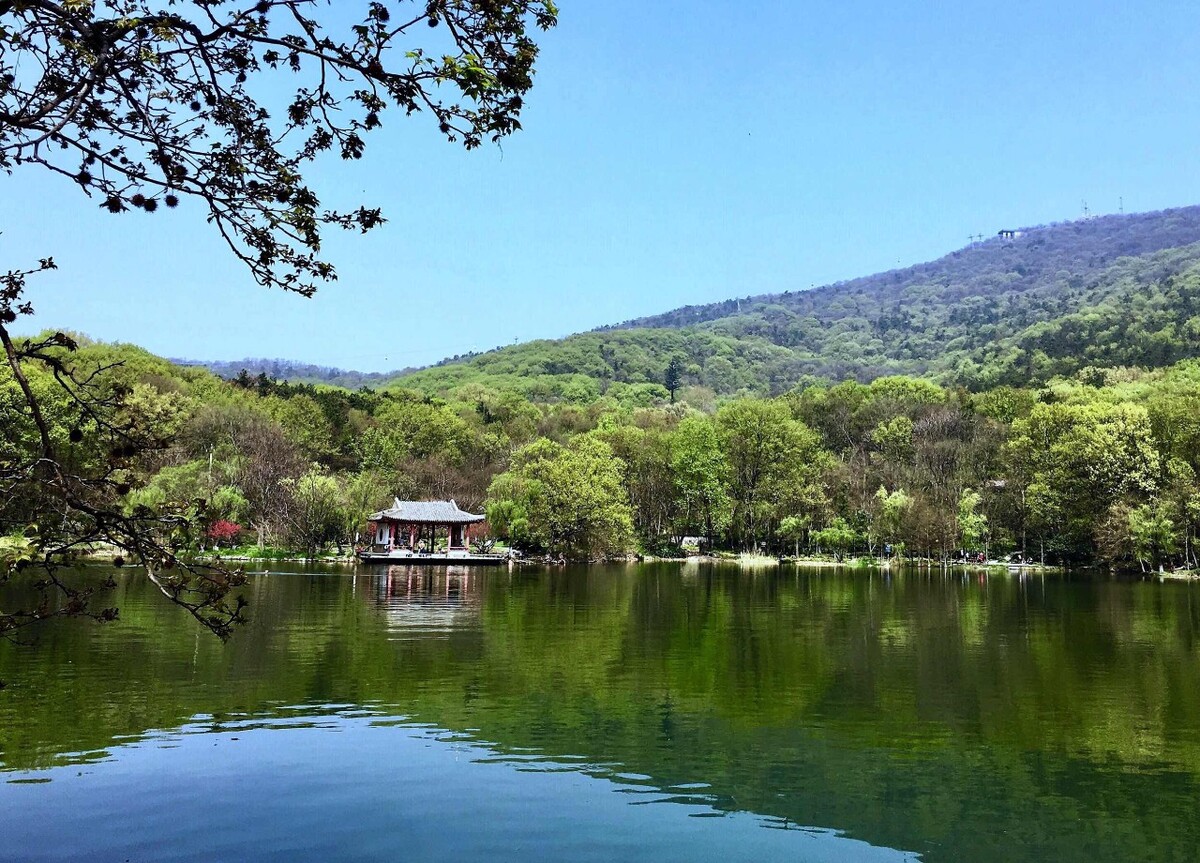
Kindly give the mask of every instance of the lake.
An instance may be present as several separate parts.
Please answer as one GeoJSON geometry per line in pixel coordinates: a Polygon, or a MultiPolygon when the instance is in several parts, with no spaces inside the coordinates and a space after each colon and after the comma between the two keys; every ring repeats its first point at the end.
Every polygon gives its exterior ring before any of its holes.
{"type": "Polygon", "coordinates": [[[665,564],[517,570],[325,569],[278,564],[294,571],[254,576],[247,588],[252,621],[224,646],[124,570],[113,598],[122,613],[116,624],[54,623],[25,647],[0,642],[0,861],[186,861],[779,860],[794,861],[1192,861],[1200,844],[1200,584],[1081,576],[798,569],[665,564]]]}

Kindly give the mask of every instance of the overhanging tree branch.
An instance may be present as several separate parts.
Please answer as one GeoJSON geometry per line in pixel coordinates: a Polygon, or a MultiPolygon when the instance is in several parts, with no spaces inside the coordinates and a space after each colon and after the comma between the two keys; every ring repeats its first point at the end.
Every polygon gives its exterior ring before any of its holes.
{"type": "Polygon", "coordinates": [[[531,87],[537,48],[527,32],[555,25],[557,12],[551,0],[441,0],[362,3],[359,22],[338,30],[317,20],[315,0],[263,0],[253,3],[206,0],[168,2],[165,9],[144,0],[85,1],[8,0],[0,5],[0,170],[37,165],[69,178],[110,212],[151,211],[191,198],[202,202],[223,238],[260,284],[311,295],[320,282],[336,279],[335,267],[320,257],[321,230],[328,226],[367,231],[385,221],[380,209],[364,205],[345,212],[326,210],[304,179],[305,168],[328,150],[347,160],[363,157],[366,133],[379,127],[387,108],[431,112],[442,135],[470,149],[518,130],[524,95],[531,87]],[[280,104],[262,102],[248,87],[251,77],[292,91],[280,104]],[[416,24],[429,24],[431,48],[415,44],[416,24]],[[398,26],[392,24],[393,10],[412,9],[398,26]]]}
{"type": "MultiPolygon", "coordinates": [[[[350,160],[363,157],[367,133],[380,127],[387,109],[431,113],[441,135],[470,149],[516,132],[538,51],[528,32],[555,26],[557,12],[551,0],[358,0],[358,19],[344,17],[351,2],[324,5],[303,0],[0,0],[0,169],[6,173],[36,167],[70,180],[109,213],[154,212],[193,200],[258,283],[309,296],[337,271],[320,253],[324,228],[369,231],[385,221],[380,209],[365,204],[346,211],[326,209],[304,173],[328,151],[350,160]],[[416,33],[427,32],[427,45],[417,44],[416,33]],[[262,101],[259,93],[286,95],[262,101]]],[[[204,527],[205,504],[153,511],[126,503],[137,459],[166,445],[160,432],[126,416],[128,392],[110,384],[113,367],[78,368],[74,341],[63,333],[20,343],[8,326],[33,309],[23,296],[26,277],[55,266],[46,258],[39,267],[0,275],[0,387],[10,440],[0,442],[0,528],[0,584],[21,566],[39,568],[41,599],[33,609],[0,612],[0,638],[61,613],[111,620],[117,612],[90,606],[96,588],[75,587],[62,574],[80,552],[102,544],[139,563],[160,591],[223,639],[243,619],[242,574],[178,559],[174,552],[204,527]],[[79,418],[68,432],[48,414],[48,405],[79,418]]]]}

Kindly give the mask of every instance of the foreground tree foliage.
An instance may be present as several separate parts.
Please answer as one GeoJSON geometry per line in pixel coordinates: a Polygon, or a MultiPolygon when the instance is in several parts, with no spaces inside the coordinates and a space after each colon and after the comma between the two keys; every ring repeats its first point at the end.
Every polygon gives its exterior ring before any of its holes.
{"type": "Polygon", "coordinates": [[[194,0],[190,2],[0,0],[0,169],[37,166],[67,178],[111,213],[177,207],[183,195],[201,201],[211,222],[260,283],[309,294],[336,273],[319,255],[322,226],[368,231],[383,221],[380,209],[363,206],[348,212],[325,210],[304,177],[307,166],[329,150],[348,160],[363,157],[367,132],[381,125],[386,109],[427,113],[445,137],[470,149],[518,130],[524,94],[530,89],[537,48],[525,30],[532,24],[545,29],[555,24],[555,7],[547,0],[523,0],[342,3],[337,10],[309,0],[194,0]],[[256,93],[282,87],[290,95],[266,104],[256,93]]]}
{"type": "MultiPolygon", "coordinates": [[[[555,25],[556,10],[550,0],[443,0],[323,4],[308,0],[162,0],[0,0],[0,171],[38,169],[66,179],[106,212],[148,214],[194,202],[259,284],[310,295],[337,272],[319,253],[325,227],[367,231],[384,222],[382,211],[367,204],[345,211],[327,209],[305,177],[322,154],[361,159],[369,131],[380,126],[388,109],[427,115],[443,136],[470,149],[516,131],[538,51],[528,31],[555,25]]],[[[0,339],[5,351],[5,430],[12,430],[0,466],[6,539],[0,547],[0,579],[19,567],[39,567],[44,598],[37,608],[0,612],[0,637],[56,613],[110,619],[117,612],[91,606],[92,591],[62,581],[60,566],[100,543],[142,566],[165,594],[223,638],[242,617],[243,600],[231,594],[242,578],[226,570],[182,563],[171,551],[204,531],[210,505],[232,511],[242,501],[258,512],[260,537],[266,533],[265,513],[289,503],[294,535],[309,547],[337,533],[330,511],[334,494],[321,479],[281,481],[305,460],[329,456],[318,448],[325,430],[315,403],[274,405],[279,418],[189,430],[209,440],[211,461],[220,445],[238,452],[220,486],[210,470],[201,496],[175,507],[168,478],[129,497],[173,435],[170,392],[155,390],[165,404],[141,403],[117,366],[92,366],[71,356],[77,343],[63,333],[16,341],[9,330],[19,316],[33,313],[24,295],[26,277],[54,266],[49,256],[31,269],[12,266],[0,285],[0,339]],[[296,439],[280,446],[285,425],[296,439]]]]}
{"type": "MultiPolygon", "coordinates": [[[[19,568],[40,568],[41,601],[34,607],[0,612],[0,637],[54,616],[84,615],[103,621],[115,618],[116,608],[93,606],[92,597],[108,584],[79,585],[61,576],[61,567],[99,545],[116,550],[114,561],[119,567],[128,558],[144,567],[148,578],[167,596],[216,633],[224,635],[242,618],[244,599],[229,594],[244,582],[242,574],[177,556],[176,550],[189,545],[202,522],[203,500],[176,500],[153,509],[143,505],[123,506],[142,470],[173,436],[180,407],[173,397],[124,376],[120,362],[75,363],[76,341],[60,332],[17,344],[0,328],[9,374],[0,375],[0,414],[6,434],[0,444],[0,516],[11,533],[0,546],[0,586],[19,568]]],[[[7,283],[19,288],[19,275],[8,274],[7,283]]]]}

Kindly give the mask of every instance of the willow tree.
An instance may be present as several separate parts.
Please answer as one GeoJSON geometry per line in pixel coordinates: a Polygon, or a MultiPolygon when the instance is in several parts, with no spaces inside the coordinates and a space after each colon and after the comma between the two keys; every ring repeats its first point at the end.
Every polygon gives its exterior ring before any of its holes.
{"type": "MultiPolygon", "coordinates": [[[[370,230],[385,222],[382,210],[365,202],[350,210],[326,209],[309,180],[314,161],[329,153],[344,159],[362,159],[369,135],[391,113],[426,115],[442,137],[471,149],[516,132],[538,51],[530,33],[556,24],[552,0],[440,0],[324,3],[298,0],[0,0],[0,167],[6,174],[38,169],[75,186],[86,200],[115,216],[196,207],[258,283],[308,296],[337,273],[320,253],[325,229],[370,230]]],[[[162,591],[222,637],[243,617],[235,573],[182,563],[171,549],[192,528],[202,508],[167,512],[125,506],[132,460],[163,441],[127,415],[125,388],[106,384],[105,369],[84,369],[72,360],[74,342],[63,333],[25,340],[12,337],[10,326],[34,310],[24,295],[27,276],[53,267],[52,250],[40,250],[40,260],[14,263],[0,279],[0,341],[4,350],[2,417],[9,438],[0,461],[4,542],[0,544],[0,581],[21,565],[44,569],[42,602],[27,610],[0,612],[0,635],[56,614],[115,615],[112,609],[94,609],[88,591],[65,580],[60,566],[79,550],[101,541],[116,547],[145,569],[162,591]]]]}

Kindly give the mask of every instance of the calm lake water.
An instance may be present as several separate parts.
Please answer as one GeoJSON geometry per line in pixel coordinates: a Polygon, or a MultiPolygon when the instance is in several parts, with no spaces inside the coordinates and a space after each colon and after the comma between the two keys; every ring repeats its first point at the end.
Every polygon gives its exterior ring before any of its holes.
{"type": "Polygon", "coordinates": [[[226,646],[198,629],[142,582],[125,574],[114,596],[122,620],[103,627],[77,622],[43,630],[36,645],[0,647],[0,825],[0,861],[773,860],[800,861],[1195,861],[1200,849],[1200,585],[1075,577],[766,569],[649,565],[547,570],[445,571],[390,567],[279,573],[254,577],[248,589],[253,621],[226,646]]]}

